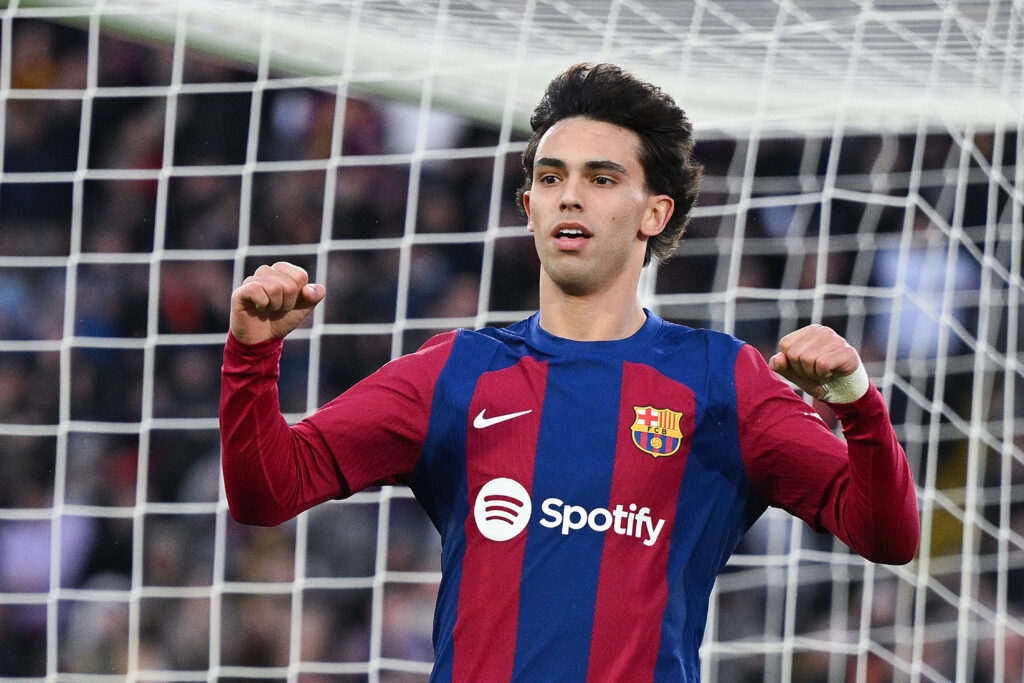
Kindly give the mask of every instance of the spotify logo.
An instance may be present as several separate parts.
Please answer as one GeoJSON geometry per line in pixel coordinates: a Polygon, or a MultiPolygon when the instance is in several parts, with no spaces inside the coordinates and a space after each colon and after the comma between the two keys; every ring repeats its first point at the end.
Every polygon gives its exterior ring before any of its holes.
{"type": "Polygon", "coordinates": [[[512,539],[524,530],[528,523],[532,512],[532,504],[528,493],[524,487],[516,481],[508,478],[497,478],[485,483],[477,496],[474,508],[474,517],[478,528],[484,537],[493,541],[506,541],[512,539]]]}
{"type": "MultiPolygon", "coordinates": [[[[654,516],[650,507],[636,503],[618,503],[604,507],[589,508],[568,503],[556,497],[549,497],[540,504],[542,515],[538,522],[541,527],[559,531],[561,536],[568,536],[578,531],[584,533],[588,530],[600,533],[612,533],[637,539],[646,547],[653,547],[658,541],[665,526],[665,520],[654,516]]],[[[474,519],[482,535],[492,541],[507,541],[519,535],[528,525],[532,512],[532,503],[528,492],[519,482],[508,478],[497,478],[487,482],[481,489],[474,504],[474,519]]]]}

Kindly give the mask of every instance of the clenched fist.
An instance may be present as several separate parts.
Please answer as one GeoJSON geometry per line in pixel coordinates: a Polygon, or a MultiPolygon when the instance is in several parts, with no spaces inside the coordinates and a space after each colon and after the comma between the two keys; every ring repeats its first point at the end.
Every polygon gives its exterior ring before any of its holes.
{"type": "Polygon", "coordinates": [[[243,343],[252,344],[284,337],[299,326],[326,294],[324,285],[309,283],[308,273],[301,267],[285,262],[278,262],[271,266],[262,265],[231,294],[230,328],[234,337],[243,343]]]}
{"type": "Polygon", "coordinates": [[[865,394],[869,387],[869,380],[856,350],[842,337],[830,328],[819,325],[810,325],[787,335],[778,343],[780,351],[769,359],[769,367],[816,399],[837,403],[853,402],[865,394]]]}

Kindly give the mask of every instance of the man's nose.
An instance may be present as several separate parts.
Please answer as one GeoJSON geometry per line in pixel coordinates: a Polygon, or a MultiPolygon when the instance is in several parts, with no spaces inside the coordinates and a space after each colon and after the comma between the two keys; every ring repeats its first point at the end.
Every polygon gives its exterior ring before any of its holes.
{"type": "Polygon", "coordinates": [[[560,210],[578,210],[582,208],[582,194],[579,179],[567,178],[561,185],[562,192],[560,198],[560,202],[559,206],[560,210]]]}

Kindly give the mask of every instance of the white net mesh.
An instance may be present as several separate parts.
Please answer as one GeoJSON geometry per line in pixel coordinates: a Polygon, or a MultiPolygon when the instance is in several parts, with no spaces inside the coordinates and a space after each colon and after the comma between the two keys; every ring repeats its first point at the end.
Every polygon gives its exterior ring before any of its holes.
{"type": "Polygon", "coordinates": [[[438,329],[511,322],[536,307],[536,261],[513,199],[526,115],[550,77],[574,61],[611,59],[666,87],[694,119],[708,178],[694,220],[677,257],[643,277],[644,303],[671,320],[734,332],[767,353],[782,335],[809,321],[832,324],[857,346],[888,400],[919,486],[924,536],[918,559],[900,568],[869,565],[783,514],[770,513],[752,530],[715,589],[703,652],[705,680],[1022,680],[1024,665],[1024,369],[1020,347],[1024,224],[1024,6],[1019,2],[646,2],[621,0],[428,2],[17,2],[0,0],[0,650],[0,676],[56,680],[426,680],[439,560],[436,535],[406,490],[392,487],[322,506],[277,529],[252,529],[230,522],[218,486],[217,393],[229,291],[259,263],[286,258],[309,267],[330,297],[286,344],[281,391],[285,412],[295,420],[438,329]]]}

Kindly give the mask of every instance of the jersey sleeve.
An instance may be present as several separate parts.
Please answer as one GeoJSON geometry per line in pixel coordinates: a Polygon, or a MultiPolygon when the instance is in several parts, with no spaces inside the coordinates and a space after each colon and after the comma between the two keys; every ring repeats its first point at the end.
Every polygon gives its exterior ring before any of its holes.
{"type": "Polygon", "coordinates": [[[392,361],[292,427],[281,413],[277,387],[282,340],[247,346],[230,335],[225,346],[220,407],[222,465],[229,508],[234,519],[248,524],[276,525],[326,500],[345,497],[374,484],[398,483],[413,471],[426,435],[435,385],[457,333],[453,332],[433,338],[415,353],[392,361]]]}
{"type": "Polygon", "coordinates": [[[735,372],[741,450],[746,471],[755,489],[767,504],[788,510],[819,531],[829,531],[869,561],[891,564],[905,564],[916,554],[920,532],[915,486],[907,459],[892,427],[883,397],[873,384],[865,396],[850,404],[829,404],[842,423],[843,439],[833,433],[810,406],[803,402],[789,386],[771,370],[753,347],[743,346],[737,357],[735,372]]]}

